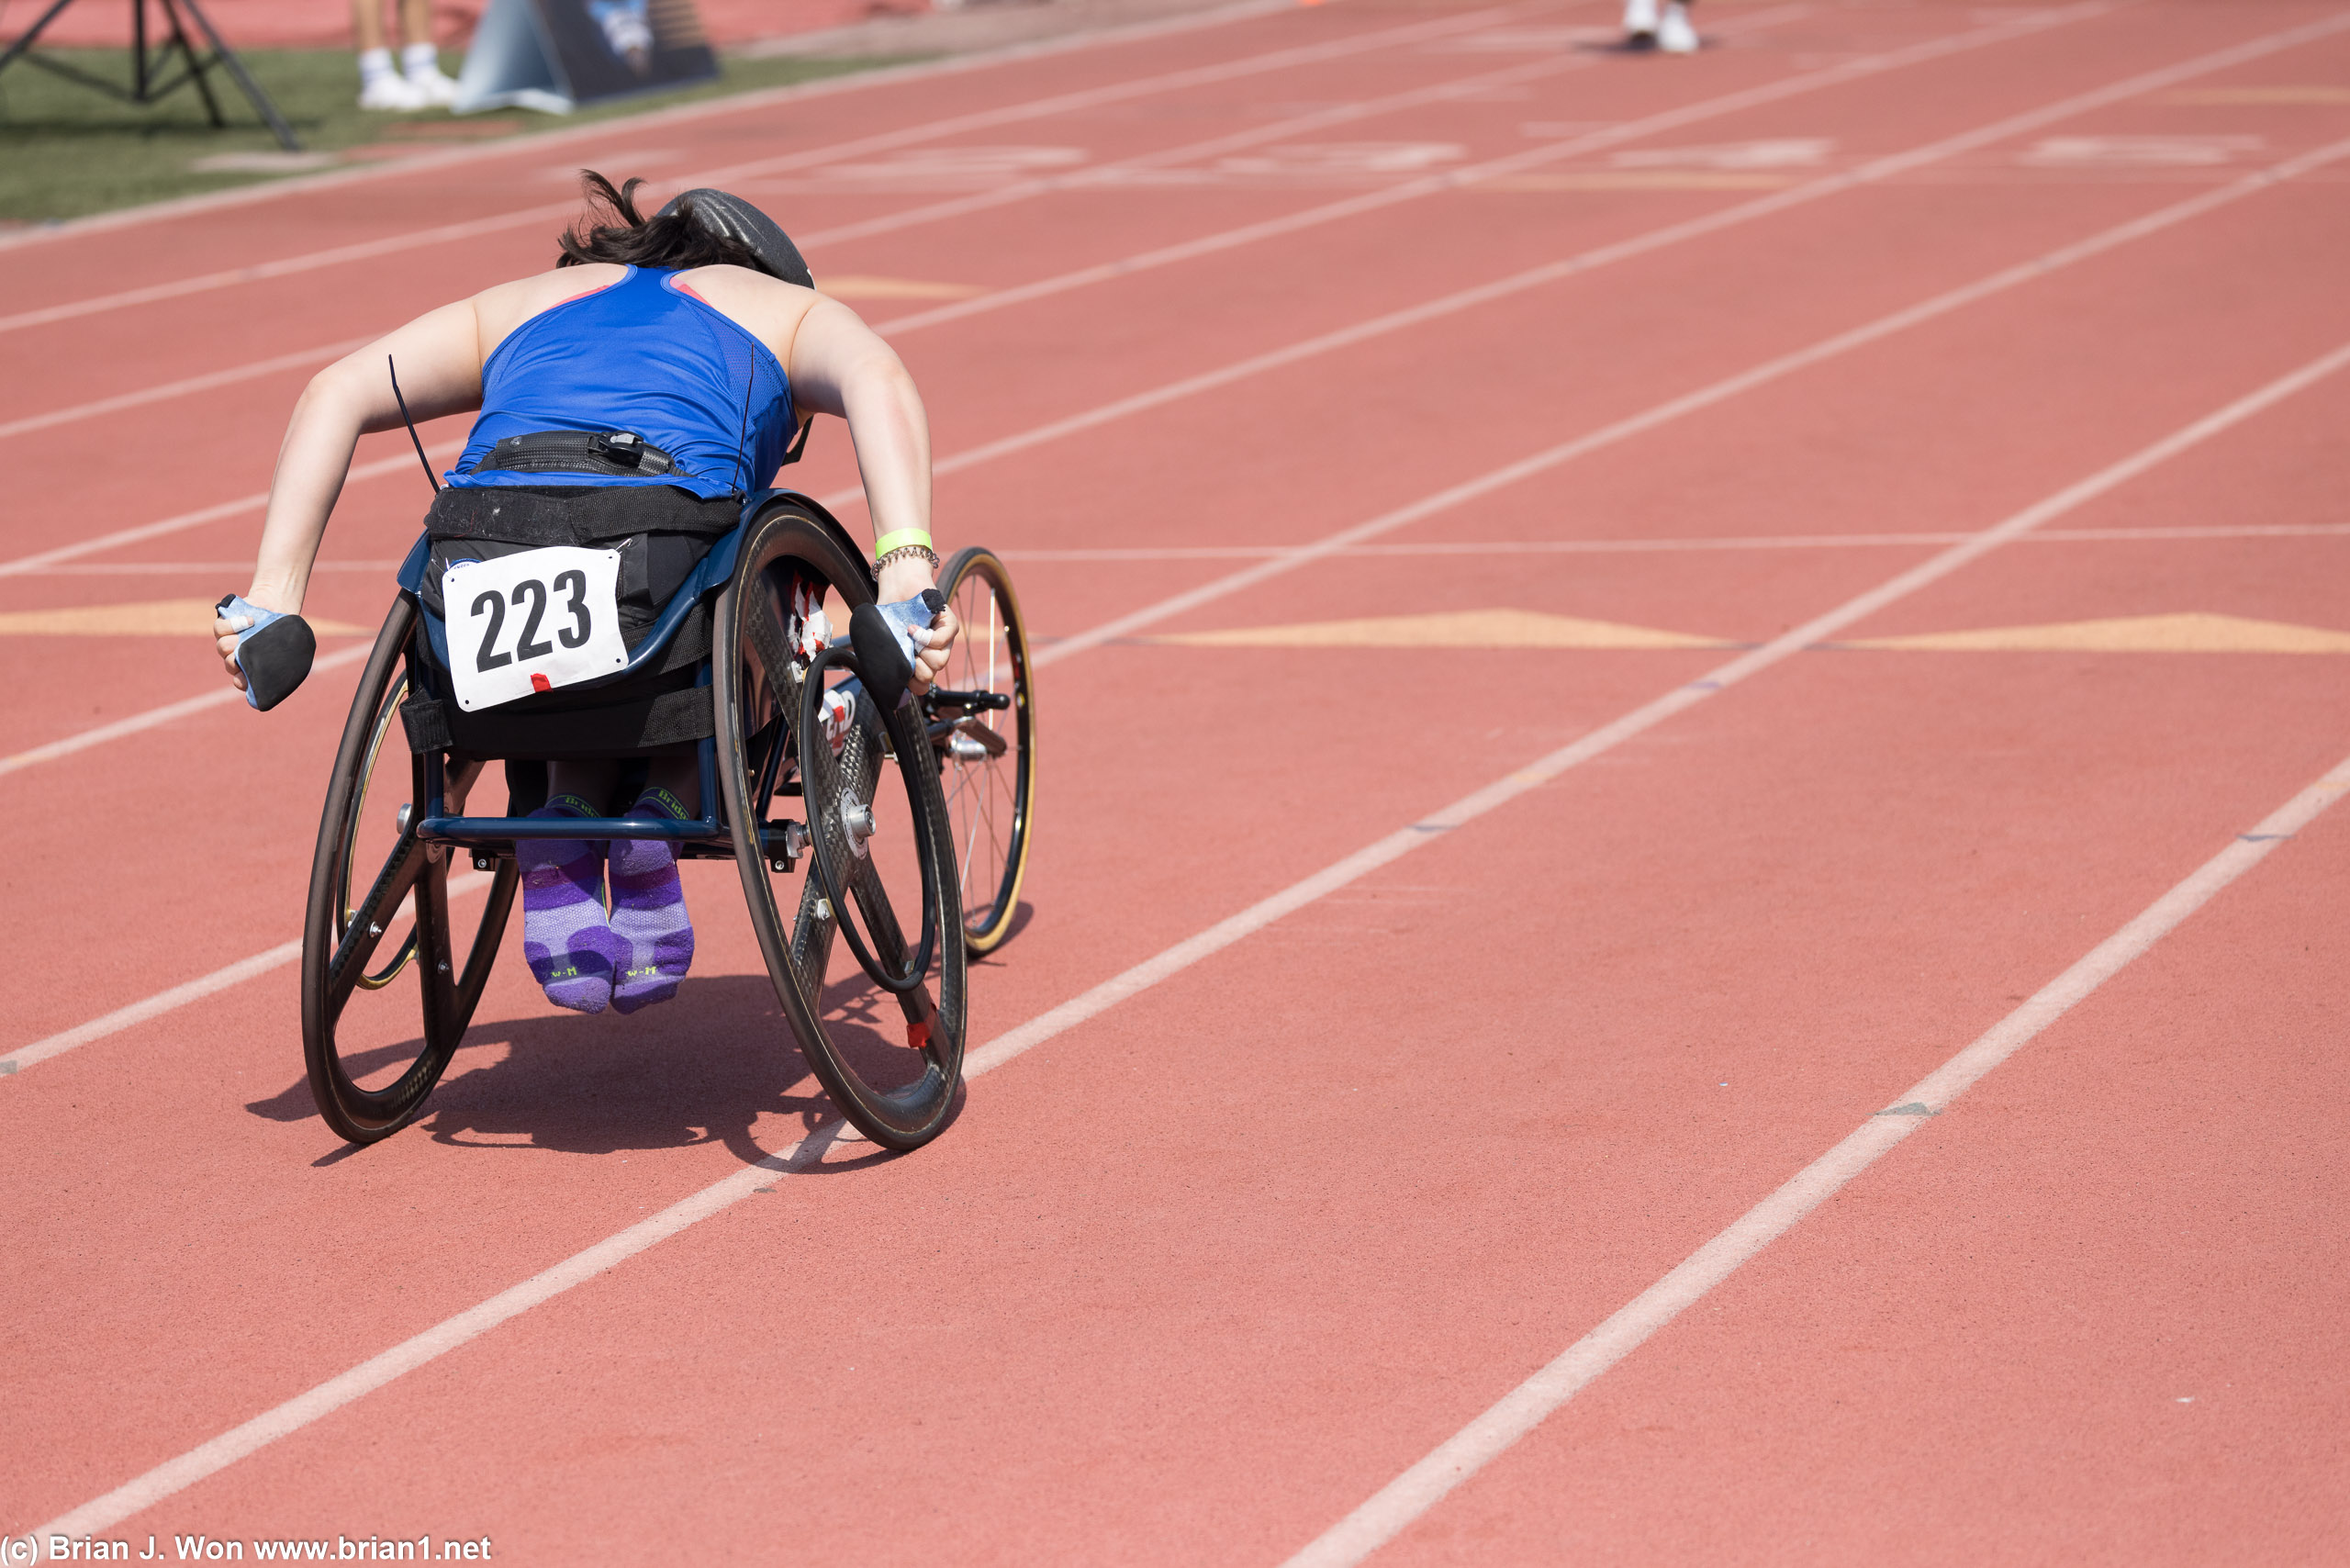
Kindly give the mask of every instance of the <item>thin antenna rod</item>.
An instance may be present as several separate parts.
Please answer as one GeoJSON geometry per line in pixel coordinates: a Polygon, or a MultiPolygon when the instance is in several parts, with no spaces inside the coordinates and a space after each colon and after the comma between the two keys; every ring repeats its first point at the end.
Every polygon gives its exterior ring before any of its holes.
{"type": "Polygon", "coordinates": [[[396,365],[392,356],[387,354],[387,369],[390,373],[392,388],[420,464],[436,493],[442,488],[442,483],[434,473],[427,457],[397,383],[396,365]]]}
{"type": "Polygon", "coordinates": [[[735,471],[735,493],[739,496],[748,497],[744,481],[747,476],[747,435],[748,413],[756,371],[755,355],[746,355],[746,378],[735,471]]]}

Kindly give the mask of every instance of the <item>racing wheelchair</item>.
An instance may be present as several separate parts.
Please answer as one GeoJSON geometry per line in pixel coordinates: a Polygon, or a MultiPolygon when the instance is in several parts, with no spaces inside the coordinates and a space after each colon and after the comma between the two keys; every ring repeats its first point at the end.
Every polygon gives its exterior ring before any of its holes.
{"type": "Polygon", "coordinates": [[[544,799],[548,731],[518,715],[494,741],[449,703],[447,633],[425,587],[431,537],[421,537],[398,572],[400,590],[366,661],[332,768],[313,864],[302,955],[303,1043],[311,1092],[328,1126],[353,1144],[380,1141],[418,1117],[454,1055],[486,986],[520,882],[514,845],[526,838],[672,838],[681,857],[733,859],[767,970],[794,1042],[839,1110],[867,1138],[891,1150],[919,1148],[946,1125],[959,1083],[967,1015],[966,954],[992,950],[1013,931],[1030,837],[1035,725],[1026,632],[1003,565],[987,550],[964,550],[949,562],[939,585],[965,628],[939,683],[917,701],[883,707],[889,678],[861,667],[858,641],[833,637],[825,605],[870,606],[875,584],[863,552],[836,521],[804,495],[766,490],[746,499],[737,525],[710,546],[610,676],[561,689],[643,690],[648,673],[669,678],[647,706],[666,754],[699,757],[699,817],[532,818],[544,799]],[[489,761],[504,762],[509,799],[505,816],[467,813],[489,761]],[[406,969],[414,969],[422,1018],[385,1002],[406,969]]]}

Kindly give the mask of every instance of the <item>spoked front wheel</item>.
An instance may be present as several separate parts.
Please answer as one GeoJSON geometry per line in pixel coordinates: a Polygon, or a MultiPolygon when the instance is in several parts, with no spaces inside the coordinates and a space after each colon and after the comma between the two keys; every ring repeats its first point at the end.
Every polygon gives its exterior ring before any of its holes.
{"type": "Polygon", "coordinates": [[[408,689],[402,661],[415,621],[414,603],[403,595],[386,622],[361,678],[331,775],[313,866],[302,956],[303,1026],[307,1073],[320,1114],[336,1134],[353,1143],[377,1142],[414,1119],[453,1055],[480,996],[509,913],[519,876],[512,860],[501,860],[494,877],[468,871],[453,886],[448,851],[433,852],[412,831],[423,809],[423,758],[410,752],[397,712],[408,689]],[[478,919],[466,920],[464,905],[481,900],[478,919]]]}
{"type": "Polygon", "coordinates": [[[947,667],[923,702],[931,740],[937,755],[942,793],[954,833],[966,946],[973,955],[990,953],[1009,936],[1016,913],[1029,846],[1035,773],[1035,715],[1024,622],[1007,571],[994,553],[974,546],[958,552],[949,562],[940,583],[960,628],[947,667]]]}
{"type": "Polygon", "coordinates": [[[832,705],[838,722],[800,733],[802,700],[823,708],[821,689],[834,680],[816,661],[824,622],[845,629],[850,610],[873,599],[872,583],[860,557],[835,529],[792,503],[772,505],[749,529],[733,580],[716,606],[712,677],[719,778],[751,917],[776,992],[811,1068],[845,1117],[873,1142],[896,1150],[920,1147],[946,1126],[960,1081],[966,1010],[962,920],[955,896],[954,846],[916,705],[885,717],[845,693],[832,705]],[[820,835],[834,872],[831,890],[808,848],[820,835]],[[798,795],[805,823],[785,816],[798,795]],[[824,748],[812,768],[806,748],[824,748]]]}

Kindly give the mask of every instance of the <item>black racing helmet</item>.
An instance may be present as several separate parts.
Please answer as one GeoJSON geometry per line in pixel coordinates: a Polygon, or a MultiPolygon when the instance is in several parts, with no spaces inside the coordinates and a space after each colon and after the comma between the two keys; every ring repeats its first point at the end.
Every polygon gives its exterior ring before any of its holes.
{"type": "Polygon", "coordinates": [[[698,188],[682,193],[664,206],[656,216],[667,218],[690,202],[692,217],[704,228],[748,248],[764,272],[785,282],[813,288],[812,276],[804,260],[785,231],[756,207],[737,196],[715,188],[698,188]]]}

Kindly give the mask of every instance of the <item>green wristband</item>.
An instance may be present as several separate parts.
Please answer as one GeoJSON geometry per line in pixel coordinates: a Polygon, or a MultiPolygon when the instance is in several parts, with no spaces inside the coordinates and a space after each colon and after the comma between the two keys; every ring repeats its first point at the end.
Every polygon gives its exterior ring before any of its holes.
{"type": "Polygon", "coordinates": [[[927,549],[934,549],[932,537],[927,532],[917,529],[903,529],[883,535],[877,540],[874,546],[874,558],[878,561],[895,550],[909,546],[918,546],[927,549]]]}

